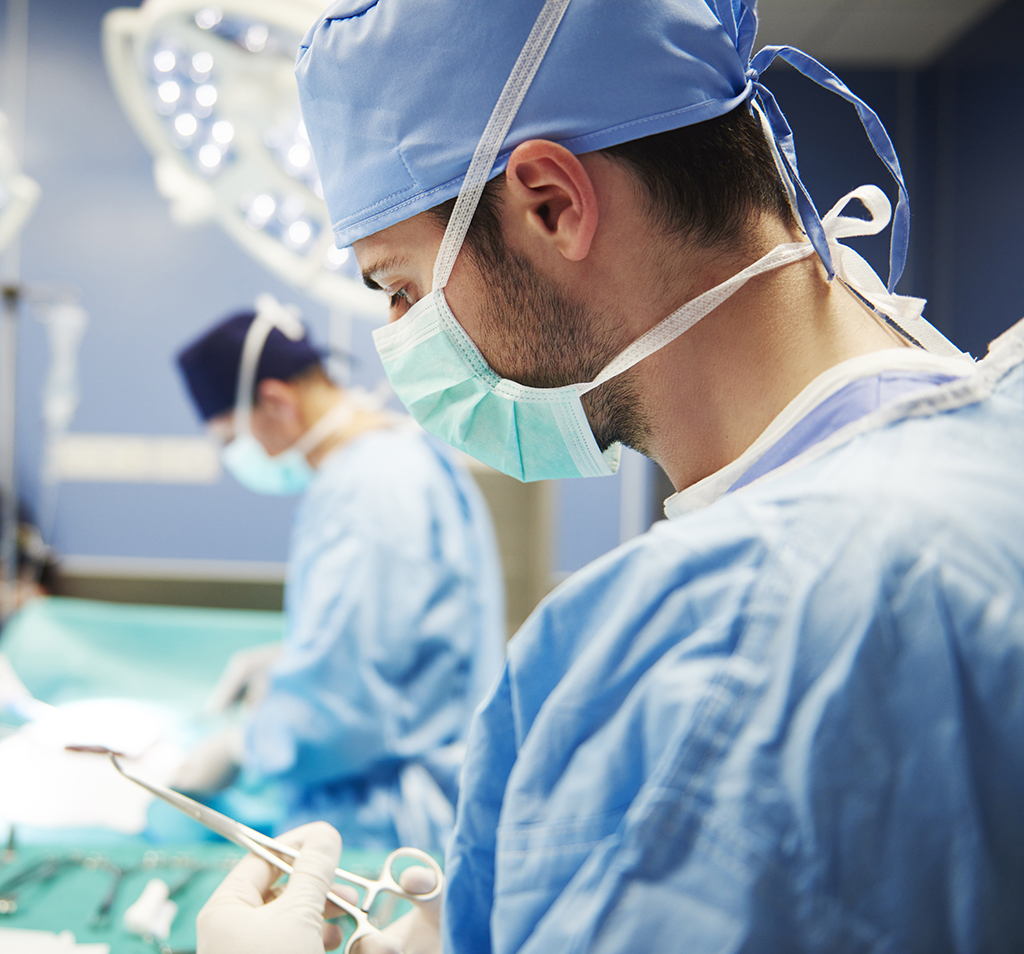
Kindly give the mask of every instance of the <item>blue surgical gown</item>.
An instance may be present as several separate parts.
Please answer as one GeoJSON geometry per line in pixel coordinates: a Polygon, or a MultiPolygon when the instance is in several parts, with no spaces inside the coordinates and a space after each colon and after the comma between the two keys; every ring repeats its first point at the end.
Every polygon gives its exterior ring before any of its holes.
{"type": "Polygon", "coordinates": [[[973,373],[900,398],[712,505],[666,523],[593,563],[550,595],[512,641],[506,668],[471,729],[455,835],[449,853],[445,929],[448,954],[655,952],[1007,952],[1024,950],[1024,369],[1024,322],[973,373]]]}
{"type": "Polygon", "coordinates": [[[366,433],[326,457],[298,509],[292,534],[285,594],[286,633],[282,655],[273,668],[269,692],[254,712],[247,729],[245,767],[250,776],[279,780],[289,799],[287,826],[321,818],[337,826],[347,845],[390,849],[405,844],[442,851],[453,821],[458,775],[471,713],[499,674],[504,656],[503,586],[491,524],[481,494],[465,472],[454,465],[438,444],[417,429],[401,427],[366,433]]]}

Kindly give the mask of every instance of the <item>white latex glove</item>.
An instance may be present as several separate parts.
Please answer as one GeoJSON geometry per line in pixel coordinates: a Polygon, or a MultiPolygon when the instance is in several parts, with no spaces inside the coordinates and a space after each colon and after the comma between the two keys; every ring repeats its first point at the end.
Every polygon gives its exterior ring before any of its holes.
{"type": "Polygon", "coordinates": [[[19,702],[32,698],[30,693],[16,673],[5,655],[0,652],[0,710],[13,702],[19,702]]]}
{"type": "Polygon", "coordinates": [[[214,716],[223,713],[236,701],[241,701],[250,707],[258,704],[265,695],[269,684],[269,670],[280,654],[283,648],[280,641],[239,651],[231,656],[205,704],[204,709],[207,714],[214,716]]]}
{"type": "MultiPolygon", "coordinates": [[[[316,822],[288,832],[280,839],[300,849],[300,856],[291,862],[294,871],[280,893],[273,888],[280,872],[252,854],[242,858],[209,899],[197,917],[197,954],[322,954],[337,947],[341,941],[341,928],[324,920],[327,892],[337,890],[354,900],[355,895],[334,884],[334,874],[341,852],[341,838],[335,829],[323,822],[316,822]]],[[[332,905],[327,916],[340,914],[332,905]]]]}
{"type": "MultiPolygon", "coordinates": [[[[354,945],[352,954],[442,954],[440,923],[444,892],[429,902],[416,903],[416,908],[384,929],[381,935],[367,937],[354,945]]],[[[424,867],[415,866],[405,870],[399,878],[400,885],[409,893],[422,894],[433,890],[435,878],[433,872],[424,867]]]]}
{"type": "Polygon", "coordinates": [[[240,767],[244,754],[244,730],[239,726],[212,733],[206,737],[191,750],[173,778],[171,787],[183,791],[206,793],[220,791],[233,781],[240,767]]]}
{"type": "Polygon", "coordinates": [[[35,699],[22,682],[4,654],[0,652],[0,711],[9,710],[24,719],[33,719],[38,718],[52,710],[50,706],[35,699]]]}

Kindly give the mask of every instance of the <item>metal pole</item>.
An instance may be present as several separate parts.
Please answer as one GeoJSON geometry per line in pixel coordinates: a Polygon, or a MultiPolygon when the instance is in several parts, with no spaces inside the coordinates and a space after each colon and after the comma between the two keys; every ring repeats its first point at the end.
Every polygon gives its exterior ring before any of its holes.
{"type": "Polygon", "coordinates": [[[29,14],[29,0],[7,0],[6,5],[4,64],[4,109],[10,124],[11,146],[20,164],[23,159],[26,101],[27,65],[29,14]]]}
{"type": "MultiPolygon", "coordinates": [[[[0,263],[3,305],[0,321],[0,627],[13,611],[17,568],[17,497],[15,451],[17,330],[20,293],[20,247],[17,238],[6,251],[0,263]]],[[[4,59],[4,109],[7,114],[11,148],[20,168],[23,161],[26,100],[29,0],[6,0],[4,59]]]]}
{"type": "Polygon", "coordinates": [[[3,307],[0,317],[0,626],[13,611],[17,571],[17,496],[15,454],[17,324],[19,293],[17,285],[4,285],[2,289],[3,307]]]}
{"type": "MultiPolygon", "coordinates": [[[[4,92],[3,107],[8,120],[9,142],[19,169],[23,166],[27,88],[27,63],[29,16],[29,0],[7,0],[6,5],[4,56],[4,92]]],[[[2,257],[0,280],[6,285],[17,285],[20,279],[20,243],[16,237],[2,257]]]]}

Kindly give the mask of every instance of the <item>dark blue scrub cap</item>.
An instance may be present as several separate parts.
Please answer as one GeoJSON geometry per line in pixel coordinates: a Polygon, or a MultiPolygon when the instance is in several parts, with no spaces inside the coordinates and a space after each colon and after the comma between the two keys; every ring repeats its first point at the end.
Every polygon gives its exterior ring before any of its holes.
{"type": "MultiPolygon", "coordinates": [[[[241,354],[248,330],[256,316],[256,311],[249,310],[228,317],[183,349],[177,356],[177,362],[200,416],[205,421],[231,410],[235,405],[241,354]]],[[[275,327],[270,332],[262,351],[256,370],[255,382],[270,378],[287,380],[321,361],[321,354],[313,348],[307,336],[293,341],[275,327]]]]}
{"type": "MultiPolygon", "coordinates": [[[[545,0],[336,0],[308,33],[300,48],[296,70],[305,123],[313,146],[337,243],[343,247],[456,196],[488,120],[545,0]]],[[[805,229],[831,275],[834,271],[818,213],[800,181],[792,132],[770,92],[760,83],[759,75],[778,55],[810,78],[854,104],[875,149],[898,182],[900,195],[894,220],[889,287],[894,288],[905,263],[910,210],[896,154],[878,116],[826,68],[791,47],[768,47],[752,57],[757,21],[755,0],[571,0],[490,172],[500,173],[515,146],[534,137],[557,141],[578,155],[723,115],[751,97],[759,100],[796,191],[796,205],[805,229]]]]}

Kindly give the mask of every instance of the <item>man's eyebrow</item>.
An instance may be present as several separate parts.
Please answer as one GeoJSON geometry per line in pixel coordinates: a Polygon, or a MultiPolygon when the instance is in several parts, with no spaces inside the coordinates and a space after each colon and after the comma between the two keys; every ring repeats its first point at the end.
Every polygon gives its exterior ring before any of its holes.
{"type": "Polygon", "coordinates": [[[362,276],[365,286],[372,290],[384,290],[377,279],[380,275],[385,274],[405,263],[405,259],[398,256],[394,256],[389,258],[379,260],[367,268],[362,271],[362,276]]]}

